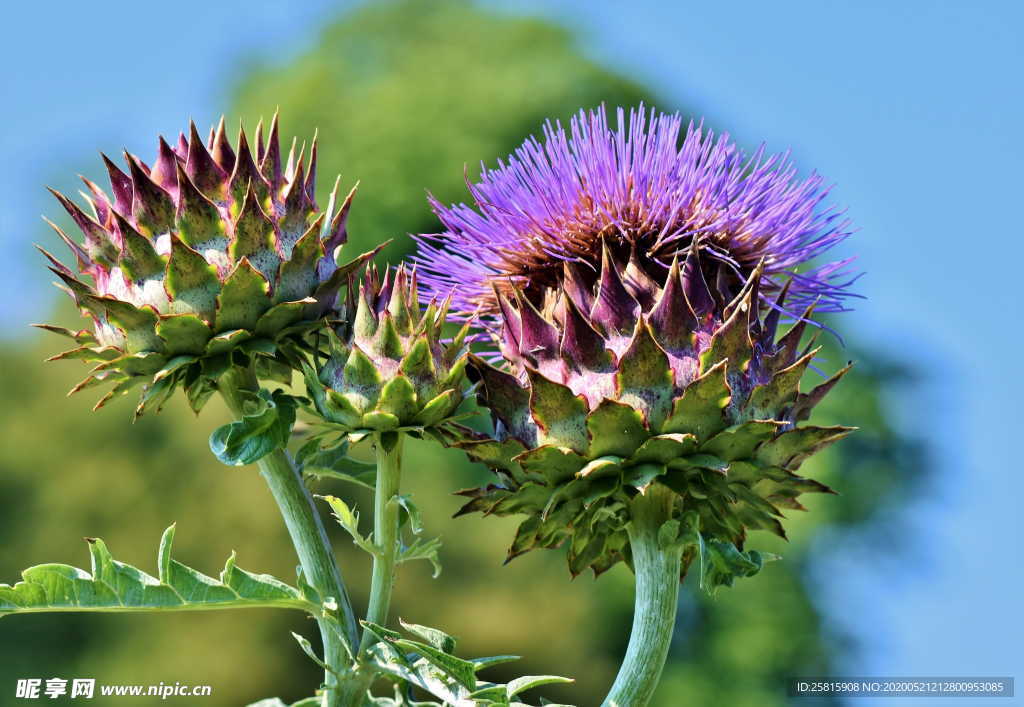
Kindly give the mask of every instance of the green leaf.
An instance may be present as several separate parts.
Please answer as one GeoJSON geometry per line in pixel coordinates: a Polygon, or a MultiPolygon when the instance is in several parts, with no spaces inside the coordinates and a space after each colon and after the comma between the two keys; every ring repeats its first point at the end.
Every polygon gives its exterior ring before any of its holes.
{"type": "Polygon", "coordinates": [[[507,696],[511,698],[524,691],[543,685],[556,683],[560,684],[573,683],[573,679],[558,676],[548,675],[540,676],[524,676],[510,681],[507,685],[507,696]]]}
{"type": "Polygon", "coordinates": [[[444,391],[426,403],[413,419],[415,423],[424,426],[432,426],[440,423],[454,413],[463,399],[463,394],[457,389],[452,388],[444,391]]]}
{"type": "Polygon", "coordinates": [[[341,527],[353,538],[353,542],[365,551],[374,556],[379,553],[379,549],[369,538],[362,535],[358,529],[359,521],[359,515],[342,500],[334,496],[328,495],[317,495],[316,497],[326,501],[331,508],[333,515],[341,527]]]}
{"type": "Polygon", "coordinates": [[[598,478],[618,473],[621,467],[623,461],[620,457],[614,456],[604,456],[592,460],[583,467],[576,475],[581,478],[598,478]]]}
{"type": "Polygon", "coordinates": [[[319,439],[313,439],[301,448],[296,460],[302,465],[303,473],[322,478],[331,478],[357,484],[371,490],[375,490],[376,470],[375,464],[354,459],[348,456],[349,445],[347,440],[334,446],[321,449],[319,439]]]}
{"type": "Polygon", "coordinates": [[[326,671],[333,673],[334,675],[338,675],[337,671],[332,668],[317,656],[309,640],[297,633],[291,632],[292,636],[300,646],[304,653],[319,666],[326,671]]]}
{"type": "Polygon", "coordinates": [[[623,472],[623,483],[632,486],[640,491],[642,494],[646,492],[647,487],[658,477],[665,473],[665,467],[660,464],[644,463],[631,467],[623,472]]]}
{"type": "Polygon", "coordinates": [[[172,358],[158,371],[155,373],[153,378],[154,382],[158,382],[172,375],[181,369],[193,363],[199,359],[195,356],[187,355],[180,355],[172,358]]]}
{"type": "Polygon", "coordinates": [[[22,573],[23,580],[14,585],[0,584],[0,614],[71,611],[126,612],[151,611],[188,611],[227,608],[283,608],[303,610],[317,617],[322,613],[318,604],[310,601],[298,590],[268,575],[250,573],[234,566],[234,556],[230,557],[219,579],[208,576],[173,559],[171,555],[174,533],[173,525],[163,533],[158,554],[158,578],[114,559],[102,539],[88,538],[91,560],[91,572],[63,564],[47,564],[31,567],[22,573]]]}
{"type": "Polygon", "coordinates": [[[195,314],[207,323],[213,322],[216,310],[216,301],[221,289],[215,266],[208,263],[202,255],[172,235],[171,240],[171,252],[167,268],[165,286],[172,299],[170,305],[172,314],[195,314]]]}
{"type": "Polygon", "coordinates": [[[479,671],[483,669],[497,665],[510,663],[521,659],[521,656],[511,655],[500,655],[471,659],[470,662],[474,664],[475,670],[479,671]]]}
{"type": "Polygon", "coordinates": [[[442,545],[440,538],[427,539],[423,538],[417,538],[411,545],[403,548],[400,553],[397,559],[399,563],[417,560],[426,560],[430,562],[433,567],[433,578],[440,576],[442,569],[440,562],[438,553],[442,545]]]}
{"type": "Polygon", "coordinates": [[[648,438],[632,456],[632,461],[640,463],[653,463],[666,464],[673,460],[691,453],[697,448],[697,439],[693,434],[670,433],[648,438]]]}
{"type": "Polygon", "coordinates": [[[754,551],[742,552],[731,543],[710,539],[703,544],[701,562],[701,588],[713,594],[720,586],[732,586],[736,577],[749,577],[755,575],[762,569],[764,562],[779,559],[776,555],[754,551]]]}
{"type": "Polygon", "coordinates": [[[738,374],[747,369],[753,352],[752,343],[750,338],[749,321],[752,305],[749,291],[747,297],[734,309],[729,317],[713,334],[708,348],[700,355],[701,373],[707,372],[726,360],[730,374],[738,374]]]}
{"type": "Polygon", "coordinates": [[[407,631],[425,641],[439,650],[449,653],[453,653],[457,644],[457,640],[450,635],[438,629],[406,622],[399,618],[399,624],[407,631]]]}
{"type": "Polygon", "coordinates": [[[472,663],[438,649],[426,643],[404,639],[392,640],[395,646],[410,652],[417,653],[431,664],[452,678],[461,685],[469,689],[475,688],[476,682],[475,669],[472,663]]]}
{"type": "Polygon", "coordinates": [[[272,394],[260,389],[254,412],[243,414],[243,419],[217,428],[210,437],[210,447],[215,456],[225,465],[238,466],[253,463],[272,452],[287,445],[292,427],[295,421],[296,401],[282,391],[276,391],[272,394]]]}
{"type": "MultiPolygon", "coordinates": [[[[552,676],[528,676],[516,679],[506,685],[479,680],[474,673],[489,667],[518,660],[518,656],[496,656],[466,660],[453,655],[456,640],[446,633],[437,629],[404,622],[400,619],[401,627],[426,642],[403,639],[400,633],[366,621],[360,623],[381,641],[369,649],[369,657],[379,670],[395,679],[423,689],[446,705],[478,705],[526,707],[522,703],[510,699],[521,692],[544,684],[573,682],[569,679],[552,676]]],[[[396,699],[378,698],[372,703],[394,707],[406,707],[436,703],[411,703],[403,695],[396,685],[396,699]]]]}
{"type": "Polygon", "coordinates": [[[406,522],[409,522],[411,531],[415,535],[421,534],[423,530],[422,517],[418,508],[412,500],[410,495],[401,495],[393,498],[393,501],[399,505],[404,512],[401,516],[399,523],[399,527],[404,526],[406,522]]]}

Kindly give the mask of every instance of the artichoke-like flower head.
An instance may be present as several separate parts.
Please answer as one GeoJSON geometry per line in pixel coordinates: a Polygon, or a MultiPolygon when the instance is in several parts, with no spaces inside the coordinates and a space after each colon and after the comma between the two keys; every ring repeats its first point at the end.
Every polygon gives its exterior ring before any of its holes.
{"type": "Polygon", "coordinates": [[[805,263],[847,235],[835,210],[818,208],[825,194],[817,177],[797,183],[786,159],[758,154],[747,161],[725,138],[715,141],[693,127],[679,148],[679,118],[645,114],[641,108],[610,131],[601,112],[578,115],[570,133],[549,126],[545,145],[529,140],[512,158],[472,187],[479,211],[463,206],[437,209],[447,232],[422,239],[417,265],[427,271],[425,291],[450,290],[465,316],[476,309],[501,356],[471,359],[470,374],[480,382],[480,400],[493,417],[492,434],[463,430],[448,441],[495,471],[497,484],[462,492],[469,500],[460,512],[525,516],[509,551],[509,559],[536,547],[567,547],[570,570],[602,572],[630,555],[628,528],[633,500],[656,486],[672,491],[674,516],[665,541],[685,544],[689,560],[700,551],[707,584],[713,587],[758,571],[764,556],[744,549],[749,530],[766,530],[784,538],[783,509],[802,509],[798,496],[830,489],[797,473],[805,458],[849,433],[850,428],[800,425],[847,369],[805,391],[799,386],[818,349],[802,341],[814,309],[841,310],[852,278],[843,274],[847,260],[811,267],[805,263]]]}
{"type": "Polygon", "coordinates": [[[307,389],[320,415],[329,426],[351,435],[372,432],[410,431],[414,434],[431,433],[449,424],[471,389],[467,376],[469,349],[466,343],[469,326],[465,324],[453,340],[443,341],[442,328],[446,321],[448,303],[429,302],[424,309],[419,305],[415,272],[400,266],[382,274],[371,265],[366,271],[356,297],[354,286],[350,287],[346,315],[341,325],[328,332],[329,356],[317,369],[309,365],[305,367],[307,389]]]}
{"type": "Polygon", "coordinates": [[[48,325],[42,327],[72,337],[79,346],[52,358],[79,358],[95,366],[73,392],[104,382],[114,385],[96,407],[137,385],[146,385],[137,411],[164,401],[180,383],[197,413],[214,390],[219,376],[235,365],[255,365],[258,375],[287,380],[308,344],[308,335],[335,311],[339,290],[368,254],[339,266],[336,252],[347,239],[346,221],[354,190],[340,201],[336,186],[326,210],[319,210],[314,197],[317,149],[315,137],[309,151],[293,148],[283,164],[275,115],[266,141],[260,124],[254,151],[243,130],[233,146],[225,133],[224,119],[204,142],[194,125],[172,145],[161,137],[152,166],[125,152],[126,171],[104,156],[111,183],[109,194],[87,179],[86,210],[59,192],[53,192],[85,237],[78,242],[53,225],[76,259],[71,268],[44,251],[55,273],[83,313],[92,319],[92,327],[75,332],[48,325]]]}

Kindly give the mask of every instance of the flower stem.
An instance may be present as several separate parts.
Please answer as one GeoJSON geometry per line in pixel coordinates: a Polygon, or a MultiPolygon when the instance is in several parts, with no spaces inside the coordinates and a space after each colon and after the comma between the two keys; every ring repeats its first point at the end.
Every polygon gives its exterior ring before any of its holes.
{"type": "MultiPolygon", "coordinates": [[[[324,707],[335,707],[343,704],[339,690],[337,673],[343,673],[358,639],[358,627],[340,571],[320,517],[295,465],[286,450],[279,449],[263,457],[257,464],[279,508],[296,551],[306,580],[325,599],[330,596],[336,603],[333,619],[318,619],[324,650],[324,663],[332,669],[325,672],[326,696],[324,707]]],[[[258,392],[259,384],[252,370],[235,367],[221,377],[218,388],[232,413],[239,419],[243,416],[244,394],[258,392]]]]}
{"type": "Polygon", "coordinates": [[[659,545],[659,529],[671,516],[673,496],[669,489],[654,484],[645,495],[637,496],[631,504],[632,519],[628,529],[636,582],[634,617],[631,635],[624,660],[614,683],[602,707],[642,707],[648,704],[657,687],[670,647],[675,620],[680,581],[682,551],[679,547],[664,549],[659,545]]]}
{"type": "MultiPolygon", "coordinates": [[[[381,434],[374,435],[377,465],[373,541],[378,551],[374,557],[369,604],[367,612],[367,621],[386,626],[395,578],[396,564],[399,548],[399,531],[400,509],[398,500],[401,472],[401,454],[404,434],[400,432],[396,434],[394,443],[389,450],[381,434]]],[[[376,640],[372,632],[366,631],[362,635],[361,652],[369,648],[376,640]]]]}

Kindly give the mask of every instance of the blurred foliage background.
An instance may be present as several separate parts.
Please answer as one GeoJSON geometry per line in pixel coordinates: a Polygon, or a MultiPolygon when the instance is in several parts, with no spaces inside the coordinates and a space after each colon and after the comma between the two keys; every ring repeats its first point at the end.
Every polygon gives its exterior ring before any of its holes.
{"type": "MultiPolygon", "coordinates": [[[[340,172],[344,185],[361,182],[350,223],[353,253],[394,238],[382,258],[394,262],[410,251],[408,234],[435,230],[424,189],[445,201],[465,200],[465,176],[509,153],[546,118],[565,119],[581,107],[647,103],[699,116],[701,106],[667,106],[647,89],[586,59],[566,31],[537,20],[497,15],[465,3],[408,1],[365,6],[324,28],[313,48],[287,64],[253,68],[238,84],[227,116],[251,126],[280,107],[284,137],[320,135],[320,199],[340,172]]],[[[0,416],[0,581],[14,582],[22,568],[44,561],[88,565],[84,535],[104,537],[118,558],[152,571],[161,529],[177,520],[176,551],[180,559],[212,575],[234,548],[242,568],[293,578],[295,557],[271,499],[253,468],[223,468],[207,452],[206,436],[227,417],[223,406],[212,402],[197,420],[177,398],[161,413],[130,424],[130,400],[93,414],[87,395],[65,400],[64,394],[84,372],[71,363],[41,364],[60,344],[42,335],[1,353],[0,388],[7,392],[0,416]]],[[[784,705],[786,677],[825,674],[857,647],[837,631],[815,599],[814,567],[821,558],[865,537],[883,540],[896,553],[901,501],[925,482],[927,450],[893,423],[886,404],[891,395],[913,395],[918,384],[902,366],[851,340],[842,348],[827,335],[823,369],[830,371],[852,357],[859,365],[820,408],[822,424],[854,424],[862,430],[814,461],[809,473],[840,490],[841,496],[810,497],[808,514],[791,513],[789,544],[765,535],[750,544],[785,556],[755,577],[708,599],[688,580],[681,599],[676,640],[655,707],[683,704],[784,705]]],[[[561,552],[535,552],[501,567],[516,519],[449,518],[459,505],[451,491],[486,480],[486,474],[454,454],[420,443],[410,448],[406,483],[426,514],[427,531],[442,536],[444,573],[435,581],[428,565],[402,567],[394,605],[405,620],[440,627],[460,637],[464,655],[515,653],[525,657],[503,674],[552,673],[576,677],[576,685],[546,690],[548,699],[596,706],[611,682],[628,638],[632,604],[631,577],[622,565],[596,581],[585,576],[571,582],[561,552]]],[[[297,700],[319,681],[319,671],[290,639],[288,630],[316,634],[303,616],[265,611],[162,615],[42,615],[6,617],[0,623],[0,685],[12,685],[18,677],[95,677],[103,683],[185,682],[214,685],[213,704],[236,705],[273,695],[297,700]]],[[[368,560],[329,522],[357,610],[367,599],[368,560]]],[[[370,522],[367,498],[351,488],[324,482],[315,490],[344,496],[364,510],[364,522],[370,522]]],[[[63,301],[52,320],[74,327],[77,314],[63,301]]],[[[98,165],[82,165],[99,182],[98,165]]]]}

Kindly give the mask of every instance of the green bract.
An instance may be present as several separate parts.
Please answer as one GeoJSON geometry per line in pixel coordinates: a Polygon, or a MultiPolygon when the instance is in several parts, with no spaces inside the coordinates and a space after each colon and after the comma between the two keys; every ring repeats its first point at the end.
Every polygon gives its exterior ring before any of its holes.
{"type": "Polygon", "coordinates": [[[60,193],[53,192],[85,235],[81,245],[53,226],[77,258],[77,273],[44,251],[57,275],[82,311],[93,319],[93,329],[75,332],[43,324],[43,328],[72,337],[79,346],[52,358],[78,358],[96,365],[72,393],[103,382],[115,384],[97,406],[137,385],[147,384],[137,412],[154,401],[163,402],[180,382],[197,412],[213,392],[217,379],[234,364],[247,365],[255,361],[259,375],[287,381],[308,336],[335,307],[339,288],[368,254],[339,267],[335,254],[347,238],[345,225],[354,190],[339,204],[336,184],[326,211],[319,211],[314,199],[316,156],[315,138],[306,164],[305,148],[293,150],[282,168],[276,115],[266,142],[259,126],[254,155],[242,130],[235,150],[226,137],[223,119],[205,144],[192,124],[189,138],[181,135],[174,148],[161,138],[156,159],[151,167],[126,152],[127,174],[104,156],[111,181],[111,197],[87,179],[89,214],[60,193]]]}
{"type": "Polygon", "coordinates": [[[417,301],[415,273],[410,274],[401,266],[381,279],[372,265],[367,271],[356,302],[351,286],[347,311],[351,316],[335,331],[328,332],[330,357],[316,370],[308,364],[305,368],[307,388],[320,414],[326,422],[347,432],[431,429],[446,425],[466,397],[470,387],[466,373],[469,354],[465,341],[469,326],[464,327],[450,343],[442,343],[441,334],[448,306],[432,302],[422,311],[417,301]]]}
{"type": "Polygon", "coordinates": [[[568,546],[569,567],[574,576],[589,566],[597,575],[629,556],[630,501],[658,484],[674,492],[673,521],[662,529],[663,543],[687,546],[684,567],[700,552],[707,585],[728,584],[733,576],[756,573],[763,557],[741,551],[749,529],[763,529],[784,537],[781,508],[803,509],[797,498],[803,492],[828,492],[828,487],[795,473],[806,457],[849,433],[849,428],[796,426],[847,369],[805,394],[797,386],[817,351],[799,348],[810,311],[777,341],[776,331],[785,290],[762,321],[759,312],[759,267],[728,307],[718,309],[705,282],[697,248],[692,249],[684,264],[674,263],[660,286],[631,266],[618,265],[606,249],[598,284],[587,289],[567,266],[564,286],[539,309],[522,296],[513,303],[501,297],[503,330],[500,341],[503,355],[515,368],[511,373],[474,358],[470,371],[482,381],[481,402],[490,409],[496,426],[493,438],[465,430],[451,441],[496,472],[501,483],[460,493],[471,498],[459,513],[526,514],[509,551],[509,559],[536,547],[568,546]]]}

